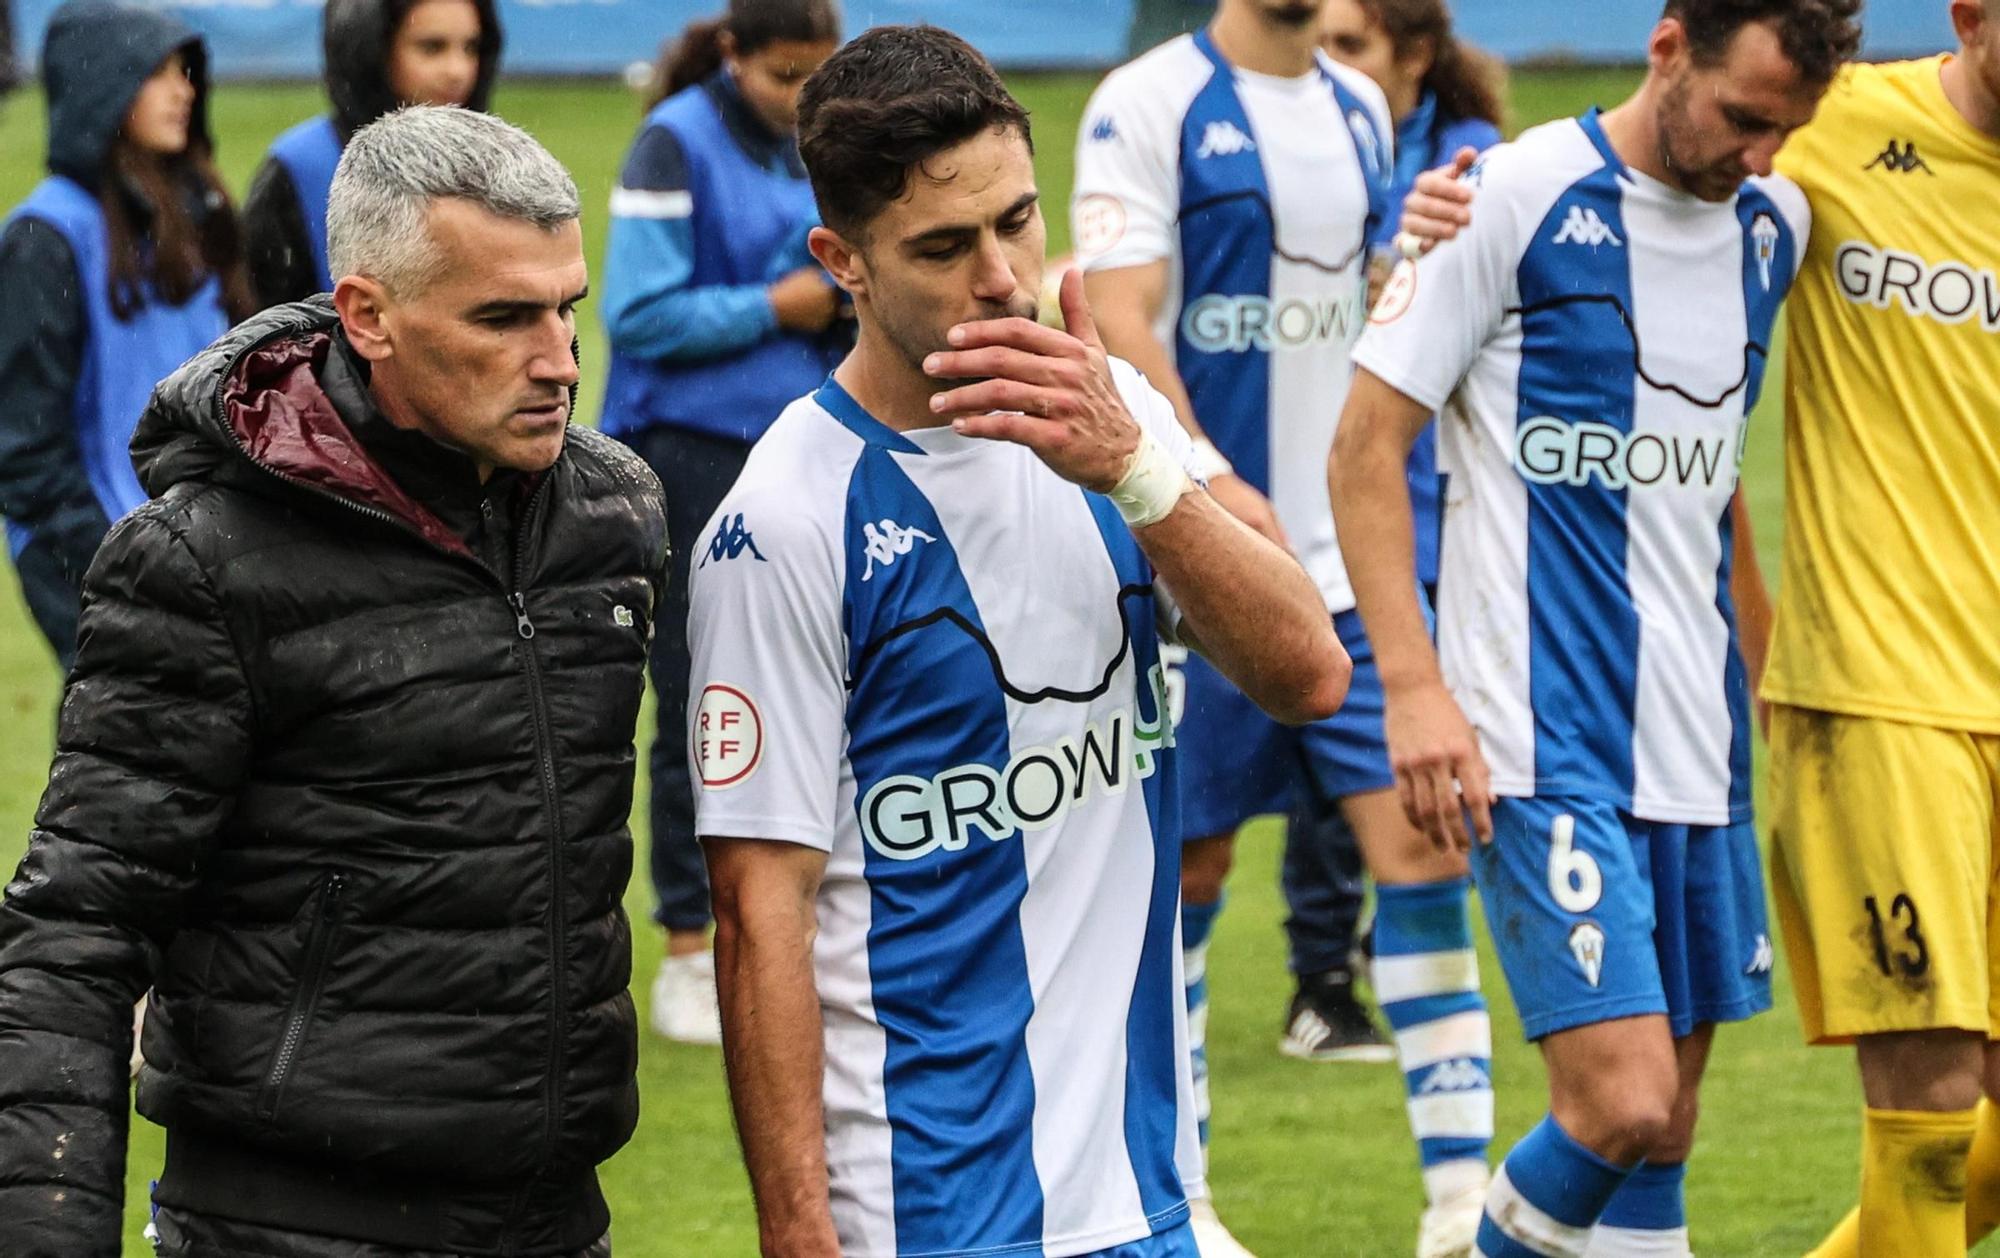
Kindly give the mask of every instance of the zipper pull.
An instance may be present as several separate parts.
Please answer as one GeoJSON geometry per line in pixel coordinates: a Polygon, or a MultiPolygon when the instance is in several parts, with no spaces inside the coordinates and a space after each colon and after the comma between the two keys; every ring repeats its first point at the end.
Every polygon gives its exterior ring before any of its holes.
{"type": "Polygon", "coordinates": [[[536,633],[535,628],[528,616],[524,594],[518,591],[509,596],[508,601],[515,614],[517,634],[524,640],[532,640],[536,633]]]}
{"type": "Polygon", "coordinates": [[[337,904],[344,891],[345,875],[337,872],[329,875],[323,887],[322,896],[325,909],[330,912],[337,904]]]}

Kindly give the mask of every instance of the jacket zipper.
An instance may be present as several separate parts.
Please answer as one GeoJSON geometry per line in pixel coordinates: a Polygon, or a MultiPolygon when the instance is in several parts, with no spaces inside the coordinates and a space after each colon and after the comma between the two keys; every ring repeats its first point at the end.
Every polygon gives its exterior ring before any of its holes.
{"type": "MultiPolygon", "coordinates": [[[[553,745],[539,662],[531,643],[537,631],[527,610],[524,588],[525,546],[552,477],[545,474],[534,489],[517,531],[512,571],[514,589],[504,595],[520,639],[530,694],[545,801],[551,817],[551,982],[554,1022],[544,1084],[546,1110],[543,1163],[551,1156],[555,1145],[563,1091],[560,1066],[566,1031],[567,988],[563,944],[567,931],[563,881],[563,857],[559,791],[553,761],[553,745]]],[[[438,553],[464,561],[493,577],[493,570],[475,557],[446,549],[392,514],[285,475],[257,460],[228,419],[222,395],[230,375],[226,370],[211,399],[215,417],[250,464],[279,482],[405,532],[438,553]]],[[[310,1008],[302,1016],[296,1009],[281,1054],[266,1085],[269,1102],[260,1101],[259,1110],[267,1119],[276,1112],[276,1089],[296,1052],[294,1026],[301,1038],[310,1008]]],[[[540,1171],[518,1192],[502,1233],[503,1252],[513,1252],[510,1234],[516,1229],[540,1171]]],[[[290,332],[283,328],[244,347],[233,362],[290,332]]],[[[576,390],[571,389],[571,404],[574,409],[576,390]]]]}
{"type": "Polygon", "coordinates": [[[260,1094],[257,1110],[260,1117],[269,1121],[275,1117],[283,1088],[294,1065],[322,991],[335,918],[345,883],[344,874],[336,872],[328,875],[319,888],[309,931],[299,987],[294,997],[277,1053],[260,1094]]]}
{"type": "MultiPolygon", "coordinates": [[[[529,540],[549,483],[547,476],[534,489],[517,528],[512,564],[513,592],[507,597],[515,622],[531,705],[544,800],[549,817],[549,865],[551,873],[549,938],[551,969],[552,1028],[544,1081],[545,1123],[541,1164],[545,1169],[556,1147],[565,1088],[562,1058],[567,1037],[566,894],[565,855],[560,793],[553,755],[553,739],[539,657],[533,644],[537,633],[525,599],[525,575],[529,540]]],[[[542,1171],[518,1194],[506,1231],[512,1232],[542,1171]]]]}

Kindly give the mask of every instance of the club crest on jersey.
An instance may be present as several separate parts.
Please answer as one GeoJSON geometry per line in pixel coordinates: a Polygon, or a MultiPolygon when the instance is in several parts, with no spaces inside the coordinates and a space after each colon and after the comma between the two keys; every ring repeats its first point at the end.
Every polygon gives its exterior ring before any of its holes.
{"type": "Polygon", "coordinates": [[[1205,128],[1202,140],[1197,149],[1197,157],[1203,159],[1219,156],[1233,156],[1246,152],[1254,152],[1258,149],[1255,141],[1230,121],[1222,120],[1208,123],[1205,128]]]}
{"type": "Polygon", "coordinates": [[[1358,151],[1367,169],[1371,172],[1380,172],[1385,168],[1379,139],[1374,126],[1364,111],[1355,109],[1348,111],[1346,118],[1358,151]]]}
{"type": "Polygon", "coordinates": [[[1596,989],[1600,984],[1606,946],[1606,936],[1601,927],[1590,921],[1584,921],[1572,928],[1568,940],[1569,950],[1590,986],[1596,989]]]}
{"type": "Polygon", "coordinates": [[[1774,964],[1774,950],[1768,935],[1760,933],[1756,936],[1752,960],[1744,971],[1747,976],[1767,975],[1772,972],[1774,964]]]}
{"type": "Polygon", "coordinates": [[[1106,114],[1098,118],[1088,132],[1091,142],[1102,143],[1113,142],[1121,137],[1113,116],[1106,114]]]}
{"type": "MultiPolygon", "coordinates": [[[[1053,826],[1096,794],[1114,796],[1158,771],[1158,753],[1174,745],[1172,722],[1161,717],[1149,724],[1134,709],[1121,709],[1102,722],[1088,725],[1080,736],[1016,751],[1000,770],[983,763],[960,764],[929,777],[905,774],[885,778],[868,789],[858,808],[861,832],[871,850],[891,860],[914,861],[940,850],[963,850],[977,831],[992,843],[1053,826]]],[[[1147,676],[1155,714],[1168,711],[1163,668],[1155,664],[1147,676]]]]}
{"type": "Polygon", "coordinates": [[[1623,241],[1601,218],[1593,207],[1572,205],[1561,227],[1553,241],[1554,245],[1579,244],[1595,248],[1607,244],[1613,247],[1623,247],[1623,241]]]}
{"type": "Polygon", "coordinates": [[[937,540],[929,534],[915,527],[905,528],[884,517],[879,523],[863,523],[865,565],[863,581],[870,580],[877,564],[887,569],[898,557],[909,554],[918,541],[930,542],[937,540]]]}
{"type": "Polygon", "coordinates": [[[1760,212],[1754,218],[1751,230],[1752,240],[1763,289],[1767,292],[1771,289],[1773,278],[1772,274],[1780,233],[1775,219],[1768,212],[1760,212]]]}

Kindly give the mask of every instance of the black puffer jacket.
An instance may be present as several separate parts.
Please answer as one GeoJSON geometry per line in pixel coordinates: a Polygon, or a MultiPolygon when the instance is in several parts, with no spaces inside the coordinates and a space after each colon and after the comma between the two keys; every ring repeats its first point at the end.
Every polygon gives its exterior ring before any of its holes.
{"type": "Polygon", "coordinates": [[[170,1133],[159,1201],[187,1210],[424,1250],[531,1256],[583,1250],[608,1223],[593,1168],[627,1141],[637,1116],[629,928],[619,903],[629,875],[634,728],[666,546],[661,488],[625,447],[577,426],[552,470],[522,482],[510,544],[474,549],[385,474],[319,384],[334,345],[331,309],[317,302],[272,310],[240,327],[159,387],[134,446],[152,501],[112,530],[87,577],[78,659],[63,706],[58,752],[28,852],[0,908],[0,1253],[10,1258],[80,1258],[118,1253],[132,1000],[152,984],[138,1107],[170,1133]]]}
{"type": "MultiPolygon", "coordinates": [[[[415,0],[328,0],[323,13],[323,78],[332,106],[331,116],[342,145],[358,130],[407,102],[399,101],[388,79],[388,60],[398,31],[415,0]]],[[[268,156],[255,173],[244,203],[243,221],[247,264],[257,301],[266,306],[301,300],[317,292],[320,286],[302,202],[283,164],[268,156]]],[[[486,112],[500,67],[504,38],[496,0],[472,0],[480,18],[479,72],[466,107],[486,112]]],[[[321,213],[325,207],[315,205],[310,212],[321,213]]]]}

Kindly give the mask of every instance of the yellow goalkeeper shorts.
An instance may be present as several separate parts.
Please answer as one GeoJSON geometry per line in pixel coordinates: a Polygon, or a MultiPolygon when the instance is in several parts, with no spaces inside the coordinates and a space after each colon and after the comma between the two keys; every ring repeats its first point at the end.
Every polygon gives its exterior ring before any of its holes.
{"type": "Polygon", "coordinates": [[[1771,884],[1806,1035],[1813,1043],[1843,1043],[1861,1034],[1949,1028],[2000,1035],[2000,883],[1995,857],[2000,824],[2000,737],[1776,705],[1770,727],[1771,884]]]}

